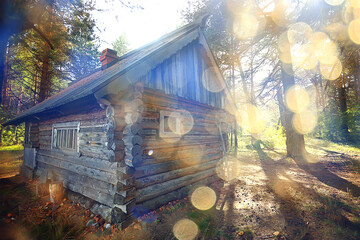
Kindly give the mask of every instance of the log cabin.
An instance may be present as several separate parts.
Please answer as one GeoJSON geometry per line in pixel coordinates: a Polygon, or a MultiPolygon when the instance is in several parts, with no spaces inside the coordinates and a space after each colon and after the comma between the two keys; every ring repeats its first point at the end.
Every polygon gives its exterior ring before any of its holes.
{"type": "Polygon", "coordinates": [[[216,172],[216,165],[222,158],[227,147],[227,139],[226,124],[230,119],[225,107],[229,102],[229,91],[207,43],[202,28],[202,20],[184,26],[168,34],[153,42],[119,57],[110,49],[104,50],[100,58],[101,67],[92,74],[74,83],[62,91],[28,110],[9,121],[5,125],[25,123],[24,157],[22,171],[25,176],[38,177],[40,182],[60,182],[81,203],[110,222],[126,225],[139,209],[154,209],[170,201],[184,197],[196,186],[208,184],[218,179],[216,172]]]}

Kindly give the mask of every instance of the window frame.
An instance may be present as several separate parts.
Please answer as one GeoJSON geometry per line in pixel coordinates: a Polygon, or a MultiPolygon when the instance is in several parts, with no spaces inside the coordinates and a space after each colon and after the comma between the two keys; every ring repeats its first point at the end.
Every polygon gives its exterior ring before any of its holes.
{"type": "Polygon", "coordinates": [[[159,132],[159,136],[162,138],[180,138],[181,136],[180,129],[181,115],[179,112],[175,112],[160,110],[160,116],[159,123],[160,121],[159,132]],[[165,117],[171,118],[169,117],[175,118],[176,123],[175,124],[176,129],[174,133],[174,131],[165,131],[165,117]]]}
{"type": "MultiPolygon", "coordinates": [[[[60,151],[65,151],[75,153],[79,153],[79,136],[80,122],[76,121],[78,122],[72,122],[56,123],[52,125],[51,147],[51,149],[52,149],[60,151]],[[58,136],[58,132],[59,128],[61,130],[75,130],[76,134],[75,138],[73,137],[75,148],[59,147],[58,148],[57,142],[58,136]]],[[[64,141],[67,141],[68,137],[66,132],[65,136],[66,140],[64,141]]]]}

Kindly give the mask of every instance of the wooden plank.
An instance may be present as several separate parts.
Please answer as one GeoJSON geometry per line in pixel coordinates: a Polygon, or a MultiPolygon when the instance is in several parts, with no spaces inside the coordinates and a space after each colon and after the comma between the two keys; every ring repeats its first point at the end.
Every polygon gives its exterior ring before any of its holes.
{"type": "Polygon", "coordinates": [[[182,168],[175,170],[167,171],[163,173],[146,177],[136,179],[135,184],[136,188],[139,189],[152,185],[159,183],[165,182],[170,180],[173,179],[192,174],[215,167],[219,159],[216,160],[207,162],[193,166],[184,168],[182,168]]]}
{"type": "Polygon", "coordinates": [[[220,179],[217,175],[213,175],[189,185],[183,187],[171,192],[152,199],[139,203],[137,205],[145,207],[148,209],[154,210],[162,206],[163,205],[167,204],[171,201],[172,201],[186,197],[187,197],[190,192],[200,186],[207,185],[208,185],[220,179]]]}
{"type": "Polygon", "coordinates": [[[39,169],[42,169],[48,171],[54,171],[56,176],[56,181],[61,181],[65,180],[94,189],[94,190],[105,193],[110,195],[114,195],[117,191],[116,185],[92,178],[89,177],[84,175],[76,174],[68,170],[59,168],[53,167],[49,165],[39,162],[39,169]]]}
{"type": "Polygon", "coordinates": [[[139,189],[137,192],[136,199],[137,203],[143,202],[170,192],[180,188],[198,181],[216,174],[216,170],[214,168],[207,170],[203,171],[190,175],[185,176],[171,180],[166,182],[153,185],[147,187],[142,189],[139,189]]]}
{"type": "Polygon", "coordinates": [[[136,178],[139,178],[153,175],[170,171],[174,170],[198,165],[199,164],[216,160],[220,159],[222,157],[222,153],[218,153],[216,154],[211,154],[207,155],[203,158],[199,158],[195,160],[190,159],[192,158],[184,159],[176,159],[178,160],[169,159],[165,162],[149,165],[143,165],[139,167],[136,168],[135,175],[136,178]]]}
{"type": "Polygon", "coordinates": [[[112,173],[107,172],[96,169],[91,168],[76,164],[66,161],[63,160],[50,158],[46,156],[40,155],[38,155],[37,161],[56,167],[63,169],[82,175],[102,181],[104,181],[115,185],[118,181],[116,175],[112,173]]]}
{"type": "Polygon", "coordinates": [[[81,156],[80,157],[76,156],[67,155],[59,153],[57,153],[53,151],[39,150],[38,154],[44,156],[62,161],[67,161],[75,164],[80,165],[91,168],[107,172],[114,174],[116,174],[117,163],[114,163],[100,159],[81,156]]]}

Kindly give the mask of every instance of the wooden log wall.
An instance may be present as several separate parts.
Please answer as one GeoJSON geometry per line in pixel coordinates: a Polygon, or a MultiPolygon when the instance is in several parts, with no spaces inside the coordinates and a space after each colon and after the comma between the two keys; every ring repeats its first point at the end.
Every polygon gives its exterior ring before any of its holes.
{"type": "MultiPolygon", "coordinates": [[[[114,199],[129,193],[122,189],[121,176],[118,172],[118,167],[119,161],[123,159],[123,154],[118,156],[119,145],[114,140],[114,134],[115,124],[113,107],[109,106],[105,110],[95,105],[95,110],[89,112],[70,115],[40,122],[38,127],[39,131],[39,150],[37,154],[37,175],[42,176],[54,181],[62,181],[65,187],[74,192],[76,192],[101,204],[124,211],[128,210],[128,206],[118,206],[114,199]],[[78,135],[79,143],[79,152],[68,152],[51,148],[52,125],[56,123],[80,121],[80,127],[78,135]]],[[[124,217],[124,213],[116,216],[111,216],[119,222],[119,216],[124,217]]],[[[113,219],[106,218],[110,221],[113,219]]]]}
{"type": "MultiPolygon", "coordinates": [[[[115,160],[118,162],[117,175],[118,176],[117,191],[114,198],[114,202],[127,216],[129,219],[131,208],[136,204],[135,174],[135,167],[142,165],[143,155],[143,150],[142,145],[143,141],[141,133],[141,124],[143,108],[142,95],[143,89],[142,85],[136,84],[124,95],[111,100],[111,106],[107,112],[113,113],[114,131],[112,147],[115,155],[115,160]]],[[[127,219],[122,220],[127,222],[127,219]]]]}
{"type": "MultiPolygon", "coordinates": [[[[134,178],[135,176],[136,198],[136,203],[150,208],[154,208],[180,197],[188,193],[190,189],[198,183],[206,184],[217,179],[216,172],[216,165],[223,155],[222,145],[218,126],[218,122],[224,114],[224,111],[201,103],[178,97],[168,95],[158,90],[153,90],[145,88],[142,98],[143,106],[142,119],[140,123],[142,130],[142,138],[143,156],[141,165],[135,167],[134,178]],[[160,137],[160,111],[175,112],[185,112],[192,117],[193,123],[188,132],[178,137],[160,137]]],[[[224,135],[226,142],[226,125],[222,126],[224,135]]]]}

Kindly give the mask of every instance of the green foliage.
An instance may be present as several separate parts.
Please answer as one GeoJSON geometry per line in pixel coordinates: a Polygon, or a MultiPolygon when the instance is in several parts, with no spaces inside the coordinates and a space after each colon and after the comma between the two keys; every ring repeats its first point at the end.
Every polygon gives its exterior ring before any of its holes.
{"type": "Polygon", "coordinates": [[[127,39],[125,35],[120,35],[112,44],[112,46],[115,51],[117,51],[117,55],[120,56],[124,55],[126,53],[130,50],[129,48],[129,44],[127,39]]]}
{"type": "Polygon", "coordinates": [[[78,80],[93,72],[99,65],[99,58],[100,54],[98,50],[99,44],[99,38],[95,34],[95,20],[91,16],[90,11],[94,8],[91,2],[84,3],[81,1],[74,1],[71,10],[72,13],[68,20],[68,38],[71,45],[70,54],[70,60],[67,66],[70,76],[72,80],[78,80]]]}
{"type": "Polygon", "coordinates": [[[360,107],[356,106],[351,108],[347,110],[346,114],[342,114],[336,111],[324,112],[319,115],[318,122],[317,126],[314,131],[313,136],[323,138],[331,141],[338,142],[356,142],[360,133],[360,107]],[[346,121],[348,125],[349,132],[348,134],[344,133],[343,129],[341,127],[341,121],[346,121]]]}
{"type": "Polygon", "coordinates": [[[274,124],[272,125],[267,127],[263,133],[262,136],[262,141],[266,148],[273,150],[276,148],[284,148],[285,146],[285,139],[286,141],[284,130],[282,126],[280,125],[274,124]]]}
{"type": "Polygon", "coordinates": [[[24,136],[25,128],[24,124],[22,124],[18,126],[9,126],[5,127],[1,125],[3,123],[10,119],[13,116],[9,110],[5,109],[1,106],[0,107],[0,146],[7,146],[19,144],[22,144],[24,140],[24,136]]]}

